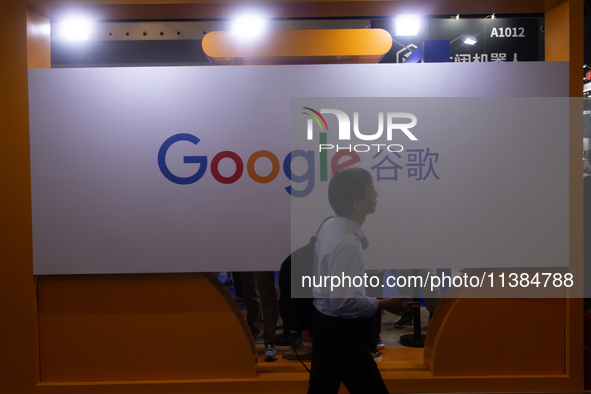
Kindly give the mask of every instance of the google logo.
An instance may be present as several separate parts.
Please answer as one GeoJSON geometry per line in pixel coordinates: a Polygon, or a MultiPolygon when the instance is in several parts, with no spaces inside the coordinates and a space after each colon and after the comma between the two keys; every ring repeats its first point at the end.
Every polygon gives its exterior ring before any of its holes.
{"type": "MultiPolygon", "coordinates": [[[[182,133],[172,136],[163,142],[158,152],[158,166],[164,177],[175,184],[184,185],[194,184],[204,176],[209,165],[211,174],[216,181],[222,184],[232,184],[239,180],[244,174],[244,162],[239,155],[231,151],[222,151],[212,157],[210,164],[207,156],[183,156],[183,163],[199,164],[199,168],[193,175],[185,177],[177,176],[171,172],[166,163],[166,155],[171,146],[180,141],[188,141],[195,145],[199,144],[200,139],[192,134],[182,133]],[[229,176],[222,175],[219,170],[219,164],[223,159],[232,160],[236,166],[233,174],[229,176]]],[[[290,186],[285,187],[286,192],[295,197],[305,197],[311,193],[315,184],[315,151],[294,150],[286,155],[283,161],[283,172],[290,181],[297,184],[306,184],[301,190],[290,186]],[[305,172],[301,174],[294,174],[291,169],[292,161],[299,157],[303,158],[307,165],[305,172]]],[[[280,162],[275,154],[267,150],[260,150],[253,153],[246,162],[246,171],[249,177],[255,182],[262,184],[270,183],[276,179],[280,172],[280,162]],[[255,165],[258,160],[268,160],[271,164],[271,172],[266,175],[261,175],[256,172],[255,165]]],[[[341,150],[334,155],[331,160],[331,171],[335,173],[360,161],[360,157],[356,152],[348,150],[341,150]]],[[[326,155],[320,155],[320,179],[324,182],[327,178],[327,160],[326,155]]]]}

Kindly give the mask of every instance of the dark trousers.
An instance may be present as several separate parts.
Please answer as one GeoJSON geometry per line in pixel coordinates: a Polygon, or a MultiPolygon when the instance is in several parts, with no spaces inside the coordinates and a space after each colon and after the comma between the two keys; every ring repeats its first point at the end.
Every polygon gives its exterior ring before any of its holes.
{"type": "Polygon", "coordinates": [[[365,341],[370,351],[375,352],[377,349],[377,341],[380,336],[381,330],[381,320],[382,315],[381,310],[377,310],[373,316],[365,318],[359,318],[361,322],[361,326],[365,341]]]}
{"type": "Polygon", "coordinates": [[[240,272],[232,272],[232,275],[235,288],[234,288],[236,296],[244,298],[242,287],[241,277],[240,276],[240,272]]]}
{"type": "Polygon", "coordinates": [[[269,343],[274,344],[276,339],[276,328],[278,317],[278,312],[277,295],[275,287],[274,272],[241,272],[240,276],[245,305],[247,312],[247,322],[252,334],[256,337],[262,330],[265,344],[269,343]]]}
{"type": "Polygon", "coordinates": [[[342,381],[350,394],[389,394],[384,383],[376,363],[373,359],[366,344],[360,319],[347,319],[330,317],[322,314],[314,308],[309,330],[314,343],[311,365],[308,394],[336,394],[342,381]]]}

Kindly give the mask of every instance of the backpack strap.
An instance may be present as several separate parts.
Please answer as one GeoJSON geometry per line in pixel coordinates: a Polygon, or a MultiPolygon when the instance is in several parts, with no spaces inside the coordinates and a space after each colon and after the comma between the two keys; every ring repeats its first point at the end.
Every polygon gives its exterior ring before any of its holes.
{"type": "Polygon", "coordinates": [[[326,218],[325,218],[319,227],[317,231],[315,236],[312,238],[316,239],[322,226],[324,225],[324,223],[330,219],[331,219],[335,216],[330,216],[326,218]]]}

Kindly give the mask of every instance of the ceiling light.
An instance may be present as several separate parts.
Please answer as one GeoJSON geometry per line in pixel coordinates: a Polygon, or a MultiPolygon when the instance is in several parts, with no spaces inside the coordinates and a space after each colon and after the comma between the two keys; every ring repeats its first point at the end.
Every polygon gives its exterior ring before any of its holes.
{"type": "Polygon", "coordinates": [[[395,36],[414,36],[418,35],[418,31],[420,26],[420,15],[398,15],[395,20],[396,31],[395,36]]]}
{"type": "Polygon", "coordinates": [[[232,30],[235,36],[244,39],[250,40],[261,36],[264,31],[266,27],[266,23],[265,19],[258,15],[249,14],[251,15],[245,15],[235,19],[232,25],[232,30]]]}
{"type": "Polygon", "coordinates": [[[91,30],[92,22],[88,20],[80,18],[73,18],[64,20],[61,25],[62,31],[66,39],[71,40],[88,40],[91,30]]]}
{"type": "Polygon", "coordinates": [[[475,36],[469,35],[462,35],[450,41],[450,44],[458,40],[458,39],[462,39],[462,42],[468,45],[473,45],[477,43],[479,41],[478,40],[475,36]]]}
{"type": "Polygon", "coordinates": [[[475,38],[477,37],[465,35],[462,38],[463,43],[467,44],[468,45],[473,45],[477,43],[479,41],[475,38]]]}

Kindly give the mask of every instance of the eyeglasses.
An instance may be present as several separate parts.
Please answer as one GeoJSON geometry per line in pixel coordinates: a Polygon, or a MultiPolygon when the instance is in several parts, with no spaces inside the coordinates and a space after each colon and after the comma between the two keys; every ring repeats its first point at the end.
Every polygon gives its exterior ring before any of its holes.
{"type": "Polygon", "coordinates": [[[371,193],[366,196],[363,198],[367,197],[372,196],[376,198],[378,197],[378,191],[374,188],[371,193]]]}

